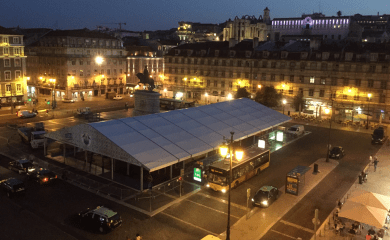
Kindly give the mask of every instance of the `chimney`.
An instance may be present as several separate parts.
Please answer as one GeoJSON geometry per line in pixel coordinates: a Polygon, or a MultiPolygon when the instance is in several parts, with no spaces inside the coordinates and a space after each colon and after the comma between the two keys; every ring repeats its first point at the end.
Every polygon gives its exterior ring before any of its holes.
{"type": "Polygon", "coordinates": [[[238,41],[234,38],[230,38],[229,41],[229,48],[231,48],[235,46],[236,45],[238,41]]]}
{"type": "Polygon", "coordinates": [[[258,46],[259,42],[259,38],[255,37],[253,40],[253,48],[256,48],[258,46]]]}

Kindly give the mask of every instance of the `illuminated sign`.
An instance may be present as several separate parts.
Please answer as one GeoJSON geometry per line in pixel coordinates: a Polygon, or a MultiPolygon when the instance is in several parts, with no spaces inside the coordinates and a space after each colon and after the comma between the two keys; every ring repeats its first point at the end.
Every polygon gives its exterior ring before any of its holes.
{"type": "Polygon", "coordinates": [[[298,195],[298,189],[299,183],[298,178],[293,177],[289,176],[287,176],[286,181],[286,188],[285,192],[294,195],[298,195]]]}
{"type": "Polygon", "coordinates": [[[264,150],[265,146],[265,140],[258,140],[258,146],[259,148],[263,148],[264,150]]]}
{"type": "Polygon", "coordinates": [[[193,177],[194,180],[200,182],[202,181],[201,176],[201,172],[202,172],[200,168],[194,168],[194,172],[193,177]]]}
{"type": "Polygon", "coordinates": [[[283,142],[283,132],[278,131],[277,133],[276,140],[279,142],[283,142]]]}

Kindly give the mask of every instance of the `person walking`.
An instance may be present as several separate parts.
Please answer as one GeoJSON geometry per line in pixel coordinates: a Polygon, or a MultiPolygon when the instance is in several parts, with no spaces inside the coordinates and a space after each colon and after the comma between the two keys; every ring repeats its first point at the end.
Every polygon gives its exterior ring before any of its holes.
{"type": "Polygon", "coordinates": [[[374,172],[376,172],[378,162],[379,162],[377,159],[376,155],[374,158],[374,163],[373,161],[374,165],[374,172]]]}
{"type": "Polygon", "coordinates": [[[373,159],[372,155],[370,155],[369,160],[370,161],[369,164],[372,164],[373,159]]]}
{"type": "Polygon", "coordinates": [[[135,240],[142,240],[142,236],[141,238],[140,234],[137,233],[136,236],[135,240]]]}

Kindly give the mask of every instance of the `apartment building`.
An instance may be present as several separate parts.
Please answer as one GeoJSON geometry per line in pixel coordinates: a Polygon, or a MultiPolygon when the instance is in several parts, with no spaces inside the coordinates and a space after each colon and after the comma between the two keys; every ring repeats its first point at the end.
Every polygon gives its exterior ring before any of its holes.
{"type": "Polygon", "coordinates": [[[244,41],[233,46],[227,42],[190,44],[182,45],[174,49],[164,57],[166,70],[164,86],[174,97],[178,93],[184,93],[184,97],[206,102],[223,101],[233,96],[238,87],[245,87],[254,95],[257,90],[264,86],[273,86],[287,98],[290,103],[297,94],[302,93],[306,100],[307,108],[316,111],[321,107],[322,111],[329,110],[333,104],[333,110],[342,115],[368,113],[378,120],[381,115],[385,122],[390,120],[390,76],[389,72],[390,62],[390,45],[386,44],[323,40],[312,39],[311,41],[268,42],[244,41]]]}
{"type": "Polygon", "coordinates": [[[2,106],[9,105],[14,102],[24,102],[27,98],[27,82],[29,78],[26,75],[26,57],[24,53],[23,35],[21,35],[9,29],[0,26],[0,102],[2,106]]]}
{"type": "Polygon", "coordinates": [[[44,94],[48,95],[55,91],[55,98],[68,98],[91,97],[104,95],[108,92],[116,92],[120,94],[125,93],[126,73],[126,51],[121,40],[104,33],[93,31],[86,29],[80,29],[78,30],[59,30],[51,31],[42,37],[36,42],[26,47],[26,53],[29,57],[27,61],[27,70],[31,77],[29,85],[37,90],[37,94],[44,94]]]}

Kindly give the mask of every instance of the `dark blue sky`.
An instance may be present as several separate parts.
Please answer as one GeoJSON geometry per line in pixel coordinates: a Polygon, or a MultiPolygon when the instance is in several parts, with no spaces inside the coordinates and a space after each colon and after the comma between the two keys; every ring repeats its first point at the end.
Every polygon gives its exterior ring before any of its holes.
{"type": "MultiPolygon", "coordinates": [[[[269,7],[271,18],[282,17],[297,17],[304,13],[319,12],[319,8],[327,16],[336,15],[337,11],[342,11],[343,15],[351,15],[359,13],[364,15],[390,14],[390,0],[384,0],[320,0],[311,1],[303,0],[266,0],[262,1],[254,0],[179,0],[79,0],[0,0],[0,26],[9,27],[19,26],[25,28],[33,28],[42,27],[64,29],[87,28],[94,29],[103,23],[111,23],[126,22],[127,26],[122,26],[123,29],[136,31],[151,30],[165,30],[178,27],[178,21],[188,21],[206,23],[221,23],[236,16],[248,15],[263,16],[263,8],[269,7]]],[[[117,25],[105,25],[109,27],[117,27],[117,25]]]]}

